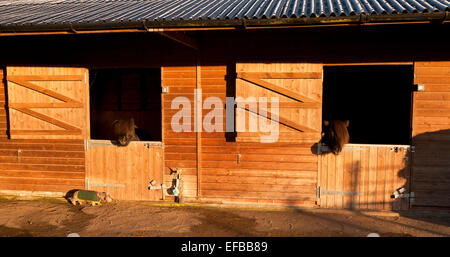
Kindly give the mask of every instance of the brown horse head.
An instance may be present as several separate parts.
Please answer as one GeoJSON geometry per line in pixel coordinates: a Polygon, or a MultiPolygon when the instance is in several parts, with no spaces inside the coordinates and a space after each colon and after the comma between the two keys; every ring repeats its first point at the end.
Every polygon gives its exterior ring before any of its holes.
{"type": "Polygon", "coordinates": [[[348,120],[344,121],[338,120],[332,120],[330,121],[324,121],[324,129],[322,135],[323,136],[321,142],[327,145],[331,150],[335,154],[339,154],[342,150],[344,145],[349,142],[349,134],[347,128],[349,124],[348,120]]]}
{"type": "Polygon", "coordinates": [[[114,138],[116,139],[119,146],[126,146],[128,145],[130,141],[139,141],[139,139],[134,130],[138,127],[134,124],[134,120],[135,119],[131,118],[130,119],[124,120],[116,120],[113,122],[114,138]]]}

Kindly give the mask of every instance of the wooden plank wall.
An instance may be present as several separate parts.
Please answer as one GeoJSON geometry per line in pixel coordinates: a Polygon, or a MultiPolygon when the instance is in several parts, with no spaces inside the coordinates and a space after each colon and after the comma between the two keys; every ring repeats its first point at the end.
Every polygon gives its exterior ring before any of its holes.
{"type": "Polygon", "coordinates": [[[6,70],[7,74],[9,117],[11,134],[11,138],[20,139],[84,139],[90,137],[89,108],[89,81],[88,70],[84,68],[62,67],[14,67],[8,66],[6,70]]]}
{"type": "MultiPolygon", "coordinates": [[[[187,97],[191,102],[191,129],[193,129],[194,118],[194,88],[201,87],[203,100],[209,97],[218,97],[225,105],[227,93],[227,65],[213,66],[202,65],[198,70],[194,65],[190,67],[163,67],[162,78],[162,86],[169,86],[169,94],[163,94],[164,111],[163,140],[165,147],[165,183],[170,184],[169,167],[175,168],[179,167],[183,168],[184,193],[186,198],[197,198],[204,201],[231,203],[260,204],[274,204],[300,206],[314,206],[317,181],[317,157],[311,151],[311,144],[262,143],[227,142],[225,132],[202,132],[199,138],[200,151],[201,157],[199,161],[200,166],[197,173],[197,138],[195,132],[185,132],[177,133],[171,130],[170,124],[172,117],[179,110],[171,110],[171,101],[178,96],[187,97]],[[198,80],[201,85],[197,85],[198,80]]],[[[225,131],[225,110],[222,109],[223,119],[215,121],[222,125],[225,131]]],[[[202,118],[206,117],[210,110],[204,109],[202,113],[202,118]]]]}
{"type": "MultiPolygon", "coordinates": [[[[279,133],[275,142],[288,142],[292,143],[317,142],[320,140],[321,121],[322,113],[322,76],[323,68],[322,64],[312,63],[297,63],[236,63],[236,71],[239,75],[236,81],[236,97],[241,97],[246,100],[249,96],[257,99],[260,97],[266,97],[270,103],[272,97],[278,98],[279,104],[278,114],[280,119],[279,128],[279,133]],[[256,73],[263,77],[255,81],[260,84],[265,82],[270,86],[275,86],[275,90],[270,90],[261,86],[256,86],[254,78],[251,83],[243,78],[239,78],[240,74],[246,74],[251,75],[256,73]],[[280,78],[280,74],[285,74],[291,78],[280,78]],[[273,76],[279,79],[271,78],[273,76]]],[[[246,111],[242,113],[246,119],[246,132],[240,132],[238,130],[236,141],[245,142],[259,142],[262,135],[268,136],[271,133],[257,132],[249,132],[249,121],[252,116],[256,121],[259,117],[259,115],[246,111]]],[[[239,111],[236,115],[236,126],[238,129],[241,117],[239,111]]],[[[271,108],[267,103],[268,111],[271,112],[271,108]]]]}
{"type": "Polygon", "coordinates": [[[128,146],[124,147],[119,147],[113,144],[108,140],[89,140],[88,153],[88,165],[86,175],[89,183],[88,189],[109,193],[113,199],[122,200],[162,200],[161,190],[148,190],[148,183],[152,180],[157,181],[157,185],[162,181],[162,149],[159,143],[142,141],[140,142],[130,142],[128,146]],[[104,184],[103,186],[98,184],[104,184]]]}
{"type": "Polygon", "coordinates": [[[14,139],[10,140],[1,139],[0,144],[0,190],[16,190],[35,191],[64,192],[76,188],[84,189],[85,166],[85,161],[84,142],[81,140],[74,140],[70,139],[66,140],[14,139]]]}
{"type": "Polygon", "coordinates": [[[187,198],[197,197],[197,166],[196,135],[193,131],[194,116],[194,89],[196,88],[197,78],[196,65],[190,66],[162,67],[162,78],[161,85],[169,88],[169,93],[162,95],[163,111],[162,115],[163,119],[163,123],[162,127],[163,131],[162,140],[164,144],[164,184],[171,185],[170,168],[182,168],[183,190],[184,196],[187,198]],[[191,104],[191,132],[174,132],[171,127],[171,122],[173,115],[179,111],[178,109],[171,110],[172,100],[179,96],[187,97],[191,104]]]}
{"type": "Polygon", "coordinates": [[[28,139],[8,139],[6,132],[8,123],[6,105],[5,101],[6,97],[3,75],[3,70],[0,70],[0,105],[1,103],[0,113],[0,190],[48,191],[49,192],[64,192],[76,188],[84,188],[85,162],[84,144],[83,140],[62,139],[58,140],[28,139]]]}
{"type": "Polygon", "coordinates": [[[409,171],[408,162],[404,159],[410,160],[410,156],[409,147],[399,147],[397,152],[390,150],[392,146],[379,146],[375,145],[367,146],[363,146],[349,143],[339,155],[328,153],[321,155],[320,166],[320,181],[319,183],[321,191],[320,200],[320,207],[327,208],[340,208],[364,210],[407,210],[409,206],[409,202],[407,198],[393,199],[389,197],[399,188],[409,189],[409,171]]]}
{"type": "MultiPolygon", "coordinates": [[[[202,133],[201,146],[201,162],[200,199],[230,203],[291,205],[296,206],[314,206],[317,178],[317,156],[313,155],[310,148],[310,144],[265,143],[227,142],[224,132],[214,132],[210,133],[202,133]]],[[[204,99],[208,97],[218,97],[224,104],[227,96],[227,66],[201,66],[201,86],[204,99]]],[[[208,114],[209,110],[203,110],[203,117],[208,114]]],[[[224,123],[226,119],[223,120],[218,123],[224,123]]],[[[223,117],[225,118],[225,113],[223,109],[223,117]]]]}
{"type": "Polygon", "coordinates": [[[412,178],[412,186],[411,190],[415,193],[415,198],[411,205],[419,207],[450,207],[450,100],[450,61],[443,62],[415,62],[415,84],[424,84],[425,88],[424,92],[414,92],[413,123],[413,143],[415,150],[413,157],[412,178]]]}

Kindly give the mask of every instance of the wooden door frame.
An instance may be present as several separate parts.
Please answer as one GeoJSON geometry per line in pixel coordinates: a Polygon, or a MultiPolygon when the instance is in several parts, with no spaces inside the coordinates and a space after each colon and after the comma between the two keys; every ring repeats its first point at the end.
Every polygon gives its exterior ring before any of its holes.
{"type": "MultiPolygon", "coordinates": [[[[414,112],[414,93],[411,89],[411,97],[410,120],[410,126],[409,137],[410,135],[409,145],[399,145],[402,146],[409,146],[408,158],[410,159],[407,165],[409,176],[407,183],[408,187],[408,193],[410,193],[412,188],[413,164],[413,154],[414,148],[412,140],[414,112]]],[[[399,65],[404,66],[412,66],[413,70],[413,75],[415,78],[414,68],[415,62],[411,61],[405,62],[361,62],[339,63],[323,63],[323,68],[327,67],[348,66],[395,66],[399,65]]],[[[320,153],[318,159],[318,175],[317,182],[318,184],[316,205],[320,206],[319,187],[321,184],[321,175],[322,158],[320,153]]],[[[354,144],[350,143],[349,146],[373,146],[379,144],[354,144]]],[[[408,207],[410,210],[412,203],[411,198],[408,198],[408,207]]],[[[322,91],[323,89],[323,81],[322,79],[322,91]]],[[[391,145],[382,144],[386,146],[390,146],[391,145]]],[[[322,96],[322,104],[324,100],[322,96]]],[[[325,74],[324,70],[322,74],[325,74]]],[[[322,117],[322,123],[323,121],[323,116],[322,117]]],[[[321,114],[323,115],[323,110],[321,114]]],[[[381,144],[378,146],[382,146],[381,144]]]]}
{"type": "MultiPolygon", "coordinates": [[[[87,90],[87,104],[88,132],[88,136],[84,139],[85,151],[85,189],[89,189],[89,185],[88,178],[90,170],[89,165],[90,160],[88,150],[89,146],[93,144],[97,141],[101,144],[101,142],[106,140],[92,139],[90,131],[91,113],[90,111],[91,107],[90,105],[91,103],[90,87],[88,86],[86,90],[87,90]]],[[[161,161],[162,161],[161,170],[161,184],[165,183],[164,182],[164,167],[165,159],[164,130],[165,129],[164,122],[165,113],[164,110],[164,93],[161,93],[160,96],[161,101],[160,105],[161,115],[161,141],[139,141],[152,146],[160,147],[162,152],[161,161]]],[[[162,87],[162,81],[163,65],[158,67],[146,67],[142,68],[138,67],[132,68],[122,68],[125,69],[159,69],[160,73],[160,77],[159,79],[160,83],[160,87],[162,87]]],[[[107,70],[113,67],[102,67],[100,68],[85,68],[88,70],[86,79],[88,80],[87,83],[89,85],[89,71],[94,70],[107,70]]]]}

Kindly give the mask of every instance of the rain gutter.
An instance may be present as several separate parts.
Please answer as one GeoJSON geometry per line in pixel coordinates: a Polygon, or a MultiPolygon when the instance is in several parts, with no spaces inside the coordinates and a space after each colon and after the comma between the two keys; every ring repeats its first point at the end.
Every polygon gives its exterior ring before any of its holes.
{"type": "Polygon", "coordinates": [[[450,15],[448,11],[443,12],[421,13],[393,14],[384,14],[380,15],[376,14],[365,14],[345,16],[327,17],[280,18],[250,19],[197,20],[153,21],[131,21],[84,23],[37,24],[5,25],[0,25],[0,36],[17,35],[36,35],[59,34],[111,33],[128,32],[151,32],[176,31],[228,30],[261,29],[327,26],[344,26],[373,25],[394,24],[427,23],[439,24],[450,22],[450,15]]]}

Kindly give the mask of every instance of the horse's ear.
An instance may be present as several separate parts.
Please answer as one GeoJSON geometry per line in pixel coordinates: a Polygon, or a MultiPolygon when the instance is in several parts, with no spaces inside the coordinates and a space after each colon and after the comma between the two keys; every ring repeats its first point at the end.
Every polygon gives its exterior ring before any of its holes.
{"type": "Polygon", "coordinates": [[[325,120],[323,122],[325,126],[328,126],[329,125],[329,121],[325,120]]]}
{"type": "Polygon", "coordinates": [[[345,122],[345,126],[348,127],[349,125],[349,120],[346,120],[345,122]]]}
{"type": "Polygon", "coordinates": [[[135,118],[130,118],[129,122],[130,126],[132,126],[133,128],[137,128],[139,127],[135,124],[134,119],[135,118]]]}

